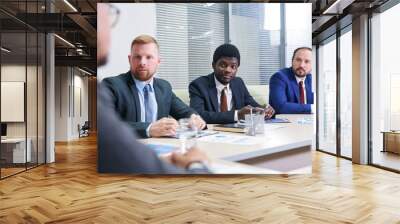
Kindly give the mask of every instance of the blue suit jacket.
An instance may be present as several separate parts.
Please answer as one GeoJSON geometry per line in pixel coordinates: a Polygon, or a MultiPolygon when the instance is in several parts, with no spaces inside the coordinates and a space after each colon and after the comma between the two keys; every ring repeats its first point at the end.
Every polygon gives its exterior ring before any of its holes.
{"type": "Polygon", "coordinates": [[[269,95],[269,101],[270,105],[274,108],[277,114],[302,114],[311,113],[311,105],[314,102],[312,89],[311,74],[306,75],[305,83],[307,102],[307,104],[300,104],[300,94],[298,85],[292,67],[282,69],[277,72],[271,77],[269,86],[270,90],[269,95]]]}
{"type": "Polygon", "coordinates": [[[217,89],[214,77],[214,73],[208,74],[210,75],[200,77],[191,82],[189,86],[190,102],[190,106],[196,110],[207,123],[216,124],[230,123],[234,123],[234,111],[240,109],[245,106],[250,105],[254,107],[261,107],[253,98],[249,93],[243,81],[240,77],[236,77],[230,81],[230,88],[232,92],[232,97],[233,101],[232,110],[225,112],[219,112],[217,89]]]}
{"type": "MultiPolygon", "coordinates": [[[[123,121],[127,122],[132,128],[136,130],[139,136],[143,137],[147,137],[146,130],[151,123],[141,122],[141,112],[139,96],[134,80],[130,72],[129,72],[116,76],[107,78],[102,81],[102,85],[110,92],[112,102],[114,105],[115,109],[118,113],[123,121]]],[[[176,119],[185,118],[190,117],[191,114],[196,113],[195,111],[180,100],[172,91],[171,85],[166,81],[162,79],[154,78],[153,85],[154,90],[158,107],[157,116],[157,120],[170,115],[176,119]]]]}

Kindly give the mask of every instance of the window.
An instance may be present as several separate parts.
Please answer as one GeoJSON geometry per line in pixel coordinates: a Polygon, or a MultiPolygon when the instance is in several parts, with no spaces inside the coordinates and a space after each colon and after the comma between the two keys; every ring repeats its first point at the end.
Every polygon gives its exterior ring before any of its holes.
{"type": "MultiPolygon", "coordinates": [[[[391,151],[387,151],[384,145],[383,132],[388,132],[392,130],[400,130],[400,102],[399,98],[400,94],[400,71],[398,59],[398,53],[400,50],[400,46],[398,42],[400,35],[394,27],[397,27],[400,20],[400,5],[398,4],[382,13],[374,15],[371,20],[372,26],[372,56],[372,63],[371,86],[372,90],[371,109],[372,123],[371,127],[372,141],[372,163],[378,165],[393,169],[400,170],[400,156],[391,151]]],[[[397,142],[399,137],[398,135],[397,142]]]]}
{"type": "Polygon", "coordinates": [[[319,119],[318,120],[319,125],[318,142],[318,149],[328,152],[336,154],[336,136],[337,131],[336,126],[336,78],[336,36],[333,36],[324,43],[319,47],[319,66],[318,83],[319,87],[318,110],[319,119]]]}
{"type": "Polygon", "coordinates": [[[340,139],[341,145],[340,149],[341,151],[341,155],[350,158],[352,157],[352,37],[351,26],[349,26],[343,33],[340,37],[340,109],[341,135],[340,139]]]}
{"type": "Polygon", "coordinates": [[[228,4],[209,4],[156,4],[156,23],[157,37],[160,47],[160,55],[162,62],[158,71],[159,77],[169,80],[174,88],[187,88],[189,82],[197,77],[208,74],[212,72],[212,55],[216,47],[224,42],[224,11],[228,4]]]}
{"type": "MultiPolygon", "coordinates": [[[[5,116],[1,118],[1,123],[7,125],[7,131],[6,138],[0,146],[0,179],[36,166],[45,163],[45,66],[44,68],[46,55],[45,50],[46,39],[44,34],[11,16],[0,11],[0,16],[3,22],[1,26],[0,35],[1,56],[0,61],[1,77],[0,75],[1,87],[15,87],[10,89],[1,88],[1,99],[11,99],[10,95],[20,94],[22,101],[19,113],[21,118],[8,120],[5,116]]],[[[15,2],[9,1],[0,4],[0,6],[18,6],[18,12],[21,17],[28,13],[37,13],[41,12],[40,5],[44,5],[44,1],[26,2],[15,2]]],[[[17,111],[12,111],[9,106],[5,106],[3,101],[0,107],[1,114],[11,115],[15,115],[17,111]]]]}
{"type": "Polygon", "coordinates": [[[285,58],[290,58],[294,48],[302,46],[311,47],[311,4],[296,4],[297,8],[294,13],[288,3],[288,9],[291,14],[284,14],[284,8],[286,4],[242,3],[182,3],[168,4],[157,3],[153,4],[123,4],[117,6],[122,9],[119,23],[113,30],[112,45],[109,63],[98,71],[98,79],[126,72],[127,62],[122,60],[128,53],[124,46],[129,49],[132,39],[141,34],[148,34],[156,37],[160,46],[161,63],[157,73],[158,77],[168,80],[174,89],[186,89],[191,81],[200,76],[212,73],[212,57],[216,48],[223,43],[231,43],[237,46],[241,54],[241,64],[237,74],[249,85],[268,85],[270,76],[281,68],[291,64],[285,63],[285,58]],[[286,31],[283,17],[290,22],[291,26],[286,31]],[[124,31],[124,36],[116,34],[124,31]],[[126,27],[134,27],[134,29],[126,29],[126,27]],[[290,48],[284,48],[289,44],[290,48]]]}
{"type": "Polygon", "coordinates": [[[286,31],[285,29],[286,37],[286,46],[287,44],[286,51],[286,67],[291,67],[291,61],[294,50],[300,46],[304,46],[311,47],[312,34],[311,30],[311,26],[312,26],[311,22],[302,22],[305,21],[310,21],[312,20],[310,11],[311,3],[307,4],[285,4],[285,11],[286,31]]]}

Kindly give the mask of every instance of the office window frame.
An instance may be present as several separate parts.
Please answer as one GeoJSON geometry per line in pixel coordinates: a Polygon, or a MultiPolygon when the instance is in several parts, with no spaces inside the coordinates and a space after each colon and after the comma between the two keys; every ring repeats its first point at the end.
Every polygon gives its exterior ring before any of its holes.
{"type": "Polygon", "coordinates": [[[340,49],[341,36],[348,32],[352,32],[351,31],[352,22],[346,26],[338,30],[333,34],[321,40],[316,44],[315,44],[317,52],[316,53],[316,70],[317,76],[316,80],[317,92],[316,123],[316,151],[322,152],[331,155],[348,160],[352,160],[353,158],[342,155],[341,142],[342,142],[341,137],[341,133],[342,129],[341,124],[341,115],[340,117],[341,109],[340,105],[341,103],[341,95],[340,93],[341,89],[340,85],[341,79],[341,66],[340,62],[341,60],[340,49]],[[336,62],[335,60],[336,68],[336,120],[336,132],[335,130],[336,136],[336,151],[333,153],[326,150],[320,148],[319,133],[321,129],[319,124],[320,118],[319,112],[320,106],[318,104],[321,92],[317,90],[321,89],[318,78],[320,74],[321,70],[319,63],[320,59],[319,48],[322,43],[326,44],[331,41],[336,41],[336,62]]]}
{"type": "MultiPolygon", "coordinates": [[[[368,28],[366,36],[368,40],[367,67],[368,87],[367,85],[368,93],[367,99],[368,103],[368,112],[367,110],[368,124],[367,122],[368,129],[367,144],[368,142],[367,153],[368,157],[367,161],[367,165],[375,167],[393,172],[400,173],[400,170],[399,170],[373,163],[373,158],[372,125],[372,96],[373,92],[372,85],[372,55],[373,51],[372,46],[372,23],[373,13],[382,13],[400,3],[395,0],[389,0],[382,5],[378,7],[373,10],[366,11],[368,18],[368,28]]],[[[325,153],[330,154],[337,157],[342,158],[349,160],[353,160],[353,158],[349,158],[345,156],[341,155],[340,148],[339,148],[337,153],[335,154],[330,153],[323,150],[319,149],[319,122],[318,124],[319,116],[318,112],[316,118],[317,126],[316,141],[317,151],[325,153]]],[[[319,46],[319,43],[327,39],[327,37],[315,44],[317,50],[316,55],[316,66],[317,72],[319,75],[319,54],[318,50],[319,46]]],[[[317,102],[319,97],[319,85],[317,85],[317,102]]],[[[336,37],[338,38],[337,42],[340,46],[340,34],[336,37]]],[[[342,35],[346,32],[342,30],[342,35]]],[[[341,129],[340,122],[338,128],[341,129]]],[[[345,30],[347,26],[341,29],[345,30]]],[[[317,103],[317,112],[319,106],[317,103]]],[[[353,24],[350,22],[349,26],[353,24]]],[[[318,75],[317,77],[317,84],[318,82],[318,75]]]]}
{"type": "Polygon", "coordinates": [[[373,130],[373,125],[372,127],[373,119],[373,115],[372,111],[373,105],[373,99],[374,89],[372,88],[373,70],[373,39],[372,30],[373,32],[372,21],[374,18],[374,13],[379,14],[383,13],[393,7],[398,6],[399,2],[395,0],[389,0],[382,5],[373,10],[368,12],[368,33],[367,31],[368,39],[368,165],[393,172],[400,173],[400,169],[396,169],[376,163],[374,163],[373,156],[374,151],[373,130]]]}
{"type": "MultiPolygon", "coordinates": [[[[343,101],[342,97],[339,97],[339,102],[338,100],[339,106],[338,110],[339,118],[338,116],[339,129],[338,134],[340,138],[339,142],[340,146],[339,152],[341,157],[350,160],[352,160],[352,156],[350,157],[343,155],[342,150],[342,146],[343,142],[341,138],[343,129],[342,124],[343,120],[341,115],[342,113],[342,109],[341,104],[342,106],[343,101]]],[[[341,44],[340,43],[342,42],[341,37],[342,37],[349,32],[352,32],[352,24],[349,24],[339,31],[340,32],[339,39],[338,54],[342,53],[340,49],[343,49],[341,44]]],[[[341,87],[343,74],[342,61],[343,61],[339,54],[338,58],[339,74],[340,81],[338,85],[339,90],[338,91],[339,95],[341,96],[342,90],[341,92],[341,87]]]]}
{"type": "MultiPolygon", "coordinates": [[[[0,167],[0,180],[10,177],[45,164],[47,160],[47,155],[46,151],[47,147],[47,143],[46,138],[47,134],[46,129],[47,122],[46,121],[47,114],[46,113],[46,100],[47,90],[46,85],[47,69],[46,65],[47,51],[46,47],[48,41],[46,37],[47,33],[39,30],[27,24],[22,24],[22,30],[14,31],[0,30],[0,44],[1,46],[2,34],[9,33],[19,33],[24,36],[24,50],[25,54],[21,59],[25,60],[24,65],[25,88],[24,113],[24,135],[23,137],[25,141],[25,163],[23,169],[6,175],[2,172],[2,167],[0,167]],[[28,124],[30,121],[28,111],[28,95],[27,91],[28,87],[28,66],[36,67],[29,74],[33,75],[36,82],[33,87],[34,91],[30,94],[32,97],[36,97],[36,108],[31,112],[34,112],[33,116],[35,117],[31,124],[32,131],[37,133],[33,136],[28,137],[36,141],[36,148],[31,148],[31,156],[33,156],[33,150],[35,150],[36,154],[35,158],[32,158],[31,162],[27,162],[28,135],[28,124]],[[39,121],[41,123],[42,130],[40,130],[40,134],[43,134],[41,144],[43,148],[39,149],[39,121]],[[28,58],[28,54],[33,52],[36,58],[33,61],[28,58]],[[29,44],[29,35],[35,37],[33,42],[29,44]],[[39,74],[41,77],[41,86],[43,90],[39,90],[39,74]],[[39,114],[39,105],[41,110],[44,114],[39,114]],[[40,100],[42,105],[39,104],[39,97],[44,97],[40,100]],[[43,69],[39,73],[39,65],[43,69]],[[41,151],[42,155],[39,155],[39,151],[41,151]]],[[[39,4],[44,3],[44,0],[39,0],[29,3],[33,4],[32,11],[28,12],[27,2],[23,2],[24,13],[39,13],[39,4]]],[[[2,81],[1,69],[5,61],[0,54],[0,81],[2,81]]],[[[1,155],[1,144],[0,146],[0,157],[1,155]]],[[[0,104],[0,110],[3,109],[0,104]]],[[[49,9],[46,6],[46,11],[49,9]]]]}

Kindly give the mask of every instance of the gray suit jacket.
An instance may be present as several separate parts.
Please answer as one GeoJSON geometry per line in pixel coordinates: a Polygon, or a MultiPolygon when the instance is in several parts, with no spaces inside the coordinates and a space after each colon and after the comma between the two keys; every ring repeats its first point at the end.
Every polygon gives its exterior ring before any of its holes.
{"type": "MultiPolygon", "coordinates": [[[[116,110],[123,121],[127,122],[137,132],[140,137],[147,137],[146,130],[151,123],[141,122],[141,115],[140,102],[137,89],[133,78],[130,72],[129,72],[113,77],[106,78],[102,81],[102,85],[110,92],[112,100],[116,110]]],[[[190,117],[191,114],[196,113],[195,111],[180,100],[172,91],[171,85],[166,80],[154,78],[153,84],[158,108],[157,119],[162,119],[160,118],[171,116],[178,120],[178,119],[190,117]]]]}
{"type": "Polygon", "coordinates": [[[159,159],[155,152],[151,149],[140,143],[136,140],[136,136],[127,124],[120,120],[118,115],[112,102],[108,90],[101,87],[98,88],[98,107],[97,114],[98,134],[97,138],[98,146],[98,172],[103,173],[125,173],[148,174],[183,174],[208,173],[206,169],[188,170],[181,169],[159,159]]]}

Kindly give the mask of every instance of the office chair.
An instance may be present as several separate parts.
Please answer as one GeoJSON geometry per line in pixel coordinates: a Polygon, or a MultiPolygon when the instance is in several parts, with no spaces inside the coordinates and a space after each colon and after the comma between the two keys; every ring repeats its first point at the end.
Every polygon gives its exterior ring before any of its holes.
{"type": "Polygon", "coordinates": [[[88,132],[90,128],[89,121],[85,121],[84,126],[83,124],[81,128],[79,124],[78,125],[79,138],[82,137],[86,137],[90,134],[88,132]]]}

